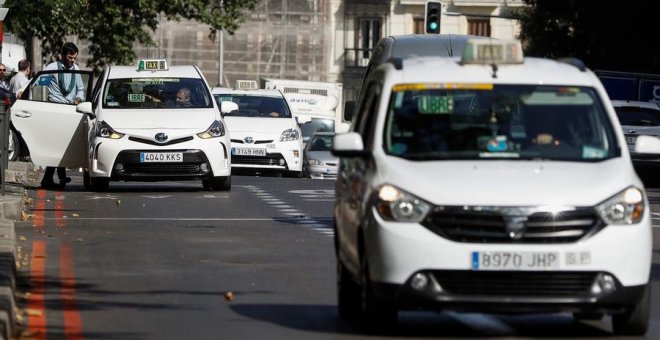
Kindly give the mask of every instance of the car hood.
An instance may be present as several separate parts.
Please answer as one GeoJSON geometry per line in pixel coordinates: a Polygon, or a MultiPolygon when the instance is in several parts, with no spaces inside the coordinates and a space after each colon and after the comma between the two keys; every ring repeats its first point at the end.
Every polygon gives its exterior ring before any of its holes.
{"type": "Polygon", "coordinates": [[[240,136],[246,134],[257,134],[270,135],[275,136],[272,138],[279,137],[282,133],[282,132],[288,129],[295,128],[295,121],[290,118],[262,118],[240,117],[234,117],[226,116],[224,119],[230,132],[231,132],[232,136],[240,136]]]}
{"type": "Polygon", "coordinates": [[[631,164],[620,158],[599,162],[587,163],[539,161],[431,161],[415,162],[388,156],[387,166],[378,166],[380,177],[379,182],[392,184],[434,204],[447,205],[522,206],[533,205],[559,205],[592,206],[597,204],[632,185],[642,188],[640,180],[635,174],[631,164]]]}
{"type": "Polygon", "coordinates": [[[169,109],[161,110],[151,109],[129,110],[106,110],[96,118],[100,121],[104,121],[117,131],[136,129],[191,129],[203,131],[209,127],[219,116],[214,109],[169,109]]]}

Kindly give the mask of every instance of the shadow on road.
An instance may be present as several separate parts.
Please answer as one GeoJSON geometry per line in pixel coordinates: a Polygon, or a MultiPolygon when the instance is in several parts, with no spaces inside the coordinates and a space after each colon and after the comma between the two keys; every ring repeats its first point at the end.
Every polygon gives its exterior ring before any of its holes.
{"type": "MultiPolygon", "coordinates": [[[[582,337],[602,338],[610,335],[606,320],[586,323],[575,321],[572,316],[567,314],[510,316],[510,315],[448,313],[416,312],[400,312],[398,326],[389,334],[379,334],[379,336],[396,337],[425,337],[462,338],[471,337],[484,338],[496,336],[529,336],[545,338],[582,337]]],[[[358,335],[363,333],[358,325],[344,322],[339,318],[334,305],[252,304],[232,304],[230,308],[235,312],[243,316],[289,328],[318,333],[349,334],[358,335]]]]}

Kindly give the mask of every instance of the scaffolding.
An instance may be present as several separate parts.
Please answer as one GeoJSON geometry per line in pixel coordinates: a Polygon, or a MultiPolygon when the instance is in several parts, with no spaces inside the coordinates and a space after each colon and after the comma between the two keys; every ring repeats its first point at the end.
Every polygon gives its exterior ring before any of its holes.
{"type": "MultiPolygon", "coordinates": [[[[331,36],[329,0],[265,0],[258,4],[234,35],[223,34],[223,86],[231,86],[239,79],[259,80],[261,78],[274,78],[319,81],[328,81],[328,65],[331,61],[331,36]]],[[[171,65],[180,64],[194,64],[198,65],[211,85],[216,85],[220,66],[219,57],[220,44],[208,38],[209,26],[190,21],[172,22],[163,19],[152,37],[156,43],[155,47],[138,46],[136,50],[139,58],[167,58],[171,65]]]]}

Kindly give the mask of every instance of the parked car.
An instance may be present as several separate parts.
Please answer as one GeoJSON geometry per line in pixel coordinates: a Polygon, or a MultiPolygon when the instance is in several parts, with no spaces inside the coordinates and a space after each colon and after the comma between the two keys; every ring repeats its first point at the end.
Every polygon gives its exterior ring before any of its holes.
{"type": "Polygon", "coordinates": [[[316,178],[321,179],[336,178],[338,164],[339,158],[331,154],[332,141],[335,134],[331,132],[317,132],[310,138],[305,146],[303,153],[304,163],[304,173],[307,178],[316,179],[316,178]]]}

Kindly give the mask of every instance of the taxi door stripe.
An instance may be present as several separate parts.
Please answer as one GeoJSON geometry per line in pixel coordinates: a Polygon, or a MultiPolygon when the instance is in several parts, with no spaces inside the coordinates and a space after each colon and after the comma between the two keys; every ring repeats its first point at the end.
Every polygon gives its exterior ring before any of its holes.
{"type": "Polygon", "coordinates": [[[46,245],[45,241],[40,240],[38,241],[33,241],[32,247],[30,273],[31,280],[33,284],[33,288],[30,292],[27,305],[28,311],[28,331],[32,339],[46,339],[46,326],[47,328],[45,309],[45,277],[46,245]]]}
{"type": "Polygon", "coordinates": [[[76,300],[76,282],[73,261],[73,252],[70,244],[66,243],[61,245],[60,252],[60,270],[61,292],[60,290],[62,308],[64,317],[65,337],[68,340],[74,340],[83,339],[82,322],[80,312],[76,300]]]}

